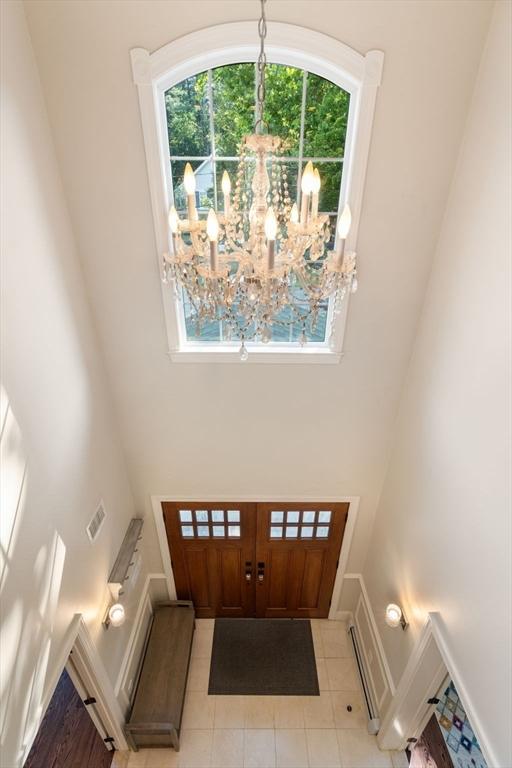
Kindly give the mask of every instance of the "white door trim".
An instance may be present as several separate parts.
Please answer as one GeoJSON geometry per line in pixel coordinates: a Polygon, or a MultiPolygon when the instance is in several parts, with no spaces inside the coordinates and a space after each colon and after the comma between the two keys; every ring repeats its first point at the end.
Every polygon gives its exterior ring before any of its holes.
{"type": "Polygon", "coordinates": [[[27,758],[56,687],[72,651],[83,665],[80,672],[85,668],[87,677],[87,682],[90,692],[100,704],[104,725],[109,729],[109,735],[113,737],[116,749],[127,750],[128,746],[123,732],[124,717],[111,685],[104,666],[85,623],[82,614],[75,614],[66,634],[56,665],[45,689],[42,701],[41,714],[38,726],[33,733],[33,738],[29,740],[25,748],[21,763],[23,764],[27,758]]]}
{"type": "Polygon", "coordinates": [[[437,693],[447,674],[454,683],[472,727],[477,737],[483,754],[489,766],[496,766],[500,764],[475,709],[474,705],[461,676],[454,657],[444,635],[442,616],[437,612],[430,612],[421,632],[397,687],[396,693],[385,715],[377,738],[381,749],[405,749],[407,738],[420,736],[425,723],[425,717],[428,707],[427,700],[437,693]],[[399,733],[399,712],[406,697],[416,685],[423,702],[417,712],[410,714],[405,724],[406,732],[399,733]],[[419,673],[423,659],[431,643],[435,643],[442,661],[432,672],[428,680],[423,679],[419,673]]]}
{"type": "MultiPolygon", "coordinates": [[[[194,502],[243,502],[264,503],[268,502],[285,503],[349,503],[349,508],[332,595],[329,619],[338,619],[338,607],[342,589],[344,575],[346,571],[359,508],[360,496],[325,497],[321,498],[309,496],[292,497],[279,495],[267,496],[243,495],[221,495],[215,494],[208,496],[204,495],[194,498],[194,502]]],[[[162,502],[191,502],[191,496],[177,495],[173,496],[165,495],[153,495],[151,501],[165,576],[170,600],[175,600],[177,596],[162,509],[162,502]]]]}

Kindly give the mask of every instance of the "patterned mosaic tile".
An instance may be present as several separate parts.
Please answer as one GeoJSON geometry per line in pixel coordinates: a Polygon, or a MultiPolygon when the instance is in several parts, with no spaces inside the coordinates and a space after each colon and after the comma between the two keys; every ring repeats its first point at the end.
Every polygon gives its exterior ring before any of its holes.
{"type": "Polygon", "coordinates": [[[440,701],[436,708],[436,715],[444,738],[448,747],[454,768],[488,768],[479,746],[478,741],[472,729],[460,699],[454,685],[451,681],[444,693],[439,697],[440,701]]]}

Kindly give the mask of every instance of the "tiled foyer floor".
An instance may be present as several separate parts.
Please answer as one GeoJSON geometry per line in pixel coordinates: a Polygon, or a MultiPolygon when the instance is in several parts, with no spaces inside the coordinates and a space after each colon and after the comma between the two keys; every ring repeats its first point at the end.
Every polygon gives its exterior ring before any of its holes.
{"type": "Polygon", "coordinates": [[[312,620],[312,625],[320,690],[320,697],[260,696],[209,696],[207,692],[213,635],[213,620],[197,620],[182,728],[180,753],[165,749],[141,750],[137,753],[116,753],[113,768],[276,768],[391,768],[390,754],[379,750],[375,738],[366,733],[366,718],[352,653],[343,623],[324,620],[312,620]],[[353,711],[346,711],[349,704],[353,711]]]}

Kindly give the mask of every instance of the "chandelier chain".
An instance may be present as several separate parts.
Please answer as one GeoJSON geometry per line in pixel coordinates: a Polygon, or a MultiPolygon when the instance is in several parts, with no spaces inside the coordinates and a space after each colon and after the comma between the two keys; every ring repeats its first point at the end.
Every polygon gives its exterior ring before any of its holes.
{"type": "Polygon", "coordinates": [[[258,79],[257,90],[257,120],[255,125],[256,133],[261,133],[266,122],[264,119],[264,106],[266,94],[265,85],[265,70],[267,61],[264,44],[267,33],[267,25],[265,13],[265,6],[266,0],[260,0],[261,4],[261,15],[258,24],[258,32],[260,40],[260,50],[257,62],[258,79]]]}

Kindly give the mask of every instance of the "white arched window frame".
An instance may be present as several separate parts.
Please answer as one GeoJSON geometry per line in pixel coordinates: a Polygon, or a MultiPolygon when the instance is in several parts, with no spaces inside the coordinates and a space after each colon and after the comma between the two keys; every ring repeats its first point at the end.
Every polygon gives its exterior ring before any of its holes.
{"type": "MultiPolygon", "coordinates": [[[[167,214],[172,196],[172,187],[164,94],[170,88],[183,80],[206,70],[234,63],[255,62],[260,51],[255,21],[219,25],[184,36],[151,53],[141,48],[132,49],[131,54],[133,78],[138,90],[154,222],[158,262],[160,266],[163,253],[170,250],[167,214]]],[[[384,54],[380,51],[374,50],[362,55],[346,45],[326,35],[298,26],[269,21],[266,48],[268,62],[302,69],[329,80],[351,94],[343,165],[340,208],[348,201],[352,211],[352,225],[347,242],[348,249],[357,251],[357,238],[377,90],[380,85],[384,54]]],[[[337,363],[341,360],[345,326],[349,300],[347,295],[341,313],[333,319],[329,312],[330,333],[325,334],[329,341],[299,348],[297,344],[247,345],[251,352],[247,363],[337,363]]],[[[187,343],[182,311],[171,287],[162,284],[163,307],[168,336],[169,352],[172,362],[240,362],[237,345],[187,343]]],[[[364,255],[359,254],[359,264],[364,263],[364,255]]]]}

